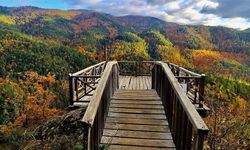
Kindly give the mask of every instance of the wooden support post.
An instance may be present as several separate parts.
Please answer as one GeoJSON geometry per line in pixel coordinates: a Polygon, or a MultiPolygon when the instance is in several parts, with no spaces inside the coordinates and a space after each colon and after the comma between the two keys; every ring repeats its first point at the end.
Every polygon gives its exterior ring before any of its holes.
{"type": "Polygon", "coordinates": [[[137,68],[138,70],[138,62],[135,62],[135,66],[136,74],[135,76],[137,77],[138,72],[137,68]]]}
{"type": "Polygon", "coordinates": [[[194,148],[196,150],[203,150],[203,145],[205,136],[202,134],[200,134],[198,133],[195,138],[195,142],[194,145],[195,143],[194,148]]]}
{"type": "Polygon", "coordinates": [[[69,104],[72,105],[73,105],[74,97],[74,88],[73,85],[74,87],[73,83],[73,79],[72,74],[69,74],[69,104]]]}
{"type": "Polygon", "coordinates": [[[76,101],[80,100],[78,99],[79,97],[78,84],[78,77],[76,77],[75,80],[75,84],[74,88],[76,89],[74,89],[76,93],[76,101]]]}
{"type": "Polygon", "coordinates": [[[90,129],[89,131],[90,125],[83,122],[82,123],[81,127],[83,134],[83,144],[82,142],[83,146],[84,147],[82,148],[87,150],[89,146],[88,144],[89,142],[88,141],[89,137],[88,139],[89,135],[89,133],[90,129]]]}
{"type": "Polygon", "coordinates": [[[176,76],[179,76],[180,74],[180,68],[181,67],[177,66],[176,76]]]}
{"type": "Polygon", "coordinates": [[[204,99],[204,95],[205,81],[205,74],[201,74],[200,84],[199,89],[199,107],[203,107],[203,103],[202,105],[204,99]]]}

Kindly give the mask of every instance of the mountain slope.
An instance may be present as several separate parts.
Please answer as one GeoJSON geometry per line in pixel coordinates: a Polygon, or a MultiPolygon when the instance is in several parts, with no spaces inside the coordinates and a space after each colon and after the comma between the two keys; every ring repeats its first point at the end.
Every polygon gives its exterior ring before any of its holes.
{"type": "Polygon", "coordinates": [[[97,45],[107,38],[111,40],[114,39],[118,35],[125,32],[133,32],[138,34],[146,30],[158,30],[176,46],[181,49],[207,49],[221,51],[250,54],[250,37],[249,30],[239,31],[239,30],[222,27],[196,26],[179,25],[174,23],[169,23],[153,17],[133,16],[128,16],[116,17],[108,14],[87,10],[72,10],[66,11],[50,9],[42,9],[35,7],[22,7],[14,8],[0,7],[0,24],[11,26],[26,34],[48,38],[62,43],[62,44],[74,46],[82,46],[89,51],[96,52],[101,48],[97,45]]]}

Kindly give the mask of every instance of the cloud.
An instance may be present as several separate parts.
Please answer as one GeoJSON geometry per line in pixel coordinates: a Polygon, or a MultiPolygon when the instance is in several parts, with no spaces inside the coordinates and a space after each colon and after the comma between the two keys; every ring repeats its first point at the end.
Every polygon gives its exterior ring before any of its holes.
{"type": "Polygon", "coordinates": [[[147,3],[151,5],[162,5],[172,1],[178,1],[176,0],[146,0],[147,3]]]}
{"type": "Polygon", "coordinates": [[[238,0],[240,1],[232,0],[73,0],[75,1],[63,0],[76,8],[86,8],[108,13],[118,16],[129,15],[134,15],[151,16],[156,17],[169,22],[173,22],[181,24],[201,25],[200,24],[215,26],[213,25],[220,25],[235,28],[245,29],[250,27],[249,16],[250,18],[250,13],[245,13],[250,11],[250,5],[248,5],[246,1],[250,1],[250,0],[238,0]]]}
{"type": "Polygon", "coordinates": [[[93,6],[91,5],[96,5],[102,2],[102,0],[65,0],[68,4],[72,5],[76,8],[82,7],[84,5],[88,5],[93,6]]]}
{"type": "Polygon", "coordinates": [[[249,14],[250,8],[250,0],[214,0],[214,2],[218,2],[219,4],[219,6],[215,8],[204,7],[204,9],[200,12],[205,13],[210,13],[218,15],[224,18],[232,18],[239,17],[246,18],[250,19],[250,12],[249,14]]]}

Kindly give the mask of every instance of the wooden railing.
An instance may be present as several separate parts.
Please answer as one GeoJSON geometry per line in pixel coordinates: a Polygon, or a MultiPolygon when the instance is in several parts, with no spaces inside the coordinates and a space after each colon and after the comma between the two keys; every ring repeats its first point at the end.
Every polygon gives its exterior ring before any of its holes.
{"type": "Polygon", "coordinates": [[[73,74],[69,74],[69,98],[70,96],[69,101],[70,105],[73,105],[75,101],[76,102],[82,102],[82,100],[81,99],[86,96],[90,96],[94,95],[91,93],[96,89],[96,85],[97,85],[102,75],[106,65],[106,62],[102,62],[77,72],[73,74]]]}
{"type": "MultiPolygon", "coordinates": [[[[203,107],[204,99],[205,76],[205,74],[198,74],[184,68],[178,66],[178,65],[167,62],[166,62],[174,75],[178,80],[178,81],[182,87],[183,90],[187,95],[194,105],[196,105],[201,108],[203,107]]],[[[151,71],[155,63],[155,61],[119,61],[118,63],[119,65],[120,75],[131,76],[151,76],[151,71]]]]}
{"type": "Polygon", "coordinates": [[[109,102],[111,97],[114,93],[118,87],[118,67],[117,62],[108,62],[104,71],[101,79],[100,80],[95,93],[92,99],[89,104],[82,120],[84,130],[85,129],[86,129],[84,133],[84,141],[88,143],[88,148],[86,149],[93,150],[97,150],[100,143],[101,138],[109,106],[109,102]]]}
{"type": "Polygon", "coordinates": [[[162,62],[157,62],[154,67],[152,71],[152,88],[156,90],[160,97],[161,97],[168,120],[171,133],[172,133],[173,139],[177,149],[192,149],[199,150],[203,149],[204,138],[208,133],[208,129],[206,125],[187,96],[183,91],[180,85],[172,72],[167,64],[162,62]]]}
{"type": "Polygon", "coordinates": [[[167,62],[168,65],[172,72],[178,80],[178,81],[181,85],[184,91],[192,102],[194,104],[198,104],[199,107],[203,107],[204,96],[205,78],[205,74],[198,74],[186,69],[179,66],[175,64],[169,63],[167,62]]]}
{"type": "Polygon", "coordinates": [[[152,61],[120,61],[118,62],[120,73],[120,75],[131,76],[151,76],[151,71],[154,65],[154,62],[152,61]]]}

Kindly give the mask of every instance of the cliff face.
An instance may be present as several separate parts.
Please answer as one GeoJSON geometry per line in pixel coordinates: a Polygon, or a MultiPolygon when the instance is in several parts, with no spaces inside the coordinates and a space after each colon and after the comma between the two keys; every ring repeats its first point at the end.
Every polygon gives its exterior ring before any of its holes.
{"type": "Polygon", "coordinates": [[[66,149],[73,149],[78,148],[82,149],[83,132],[84,130],[82,127],[80,120],[81,120],[84,114],[85,110],[85,108],[80,108],[69,112],[62,116],[48,122],[38,127],[35,132],[35,137],[37,141],[39,141],[37,145],[36,144],[35,149],[47,149],[45,148],[51,149],[49,148],[56,149],[61,149],[59,150],[66,149]]]}

